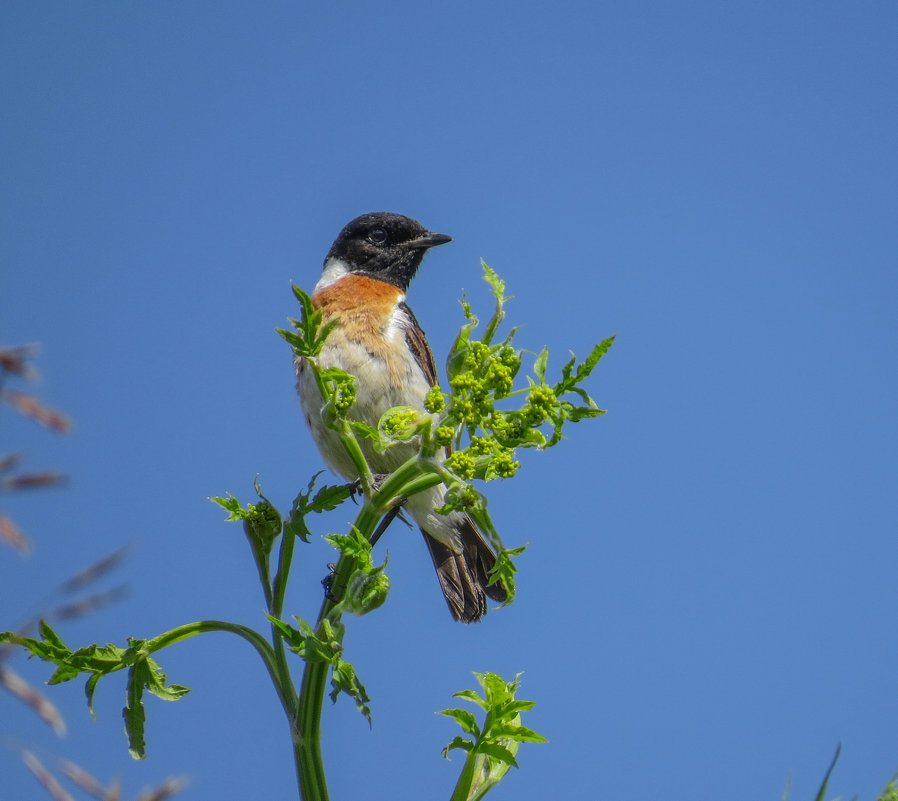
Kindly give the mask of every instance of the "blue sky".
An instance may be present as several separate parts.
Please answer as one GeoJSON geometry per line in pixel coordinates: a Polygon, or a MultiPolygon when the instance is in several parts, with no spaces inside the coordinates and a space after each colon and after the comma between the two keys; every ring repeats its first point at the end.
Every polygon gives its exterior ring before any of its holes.
{"type": "MultiPolygon", "coordinates": [[[[126,542],[136,548],[115,579],[130,584],[126,601],[61,629],[72,644],[153,635],[182,622],[211,617],[261,626],[263,603],[242,533],[205,499],[229,491],[249,501],[256,473],[268,495],[283,507],[322,465],[300,417],[288,349],[273,331],[296,312],[289,281],[311,288],[329,245],[346,220],[369,210],[398,210],[455,239],[427,258],[408,297],[441,362],[461,319],[461,291],[485,314],[490,305],[477,260],[484,257],[508,282],[521,346],[551,349],[550,369],[613,332],[618,340],[588,384],[607,417],[579,424],[568,442],[545,454],[526,453],[518,479],[489,488],[493,517],[509,546],[531,543],[520,564],[518,601],[474,627],[451,622],[418,534],[395,527],[385,540],[394,590],[382,610],[349,623],[346,647],[373,699],[373,730],[345,699],[325,711],[324,748],[333,798],[408,799],[448,797],[460,763],[439,758],[455,724],[432,713],[473,682],[471,671],[524,672],[522,696],[538,701],[528,720],[551,744],[521,748],[521,765],[493,795],[504,799],[779,798],[791,774],[793,799],[812,798],[838,742],[844,747],[830,793],[872,798],[898,768],[896,416],[898,109],[895,102],[897,7],[892,3],[356,3],[28,3],[15,1],[0,9],[0,80],[4,99],[0,143],[0,341],[42,342],[40,395],[75,418],[74,434],[58,440],[3,411],[3,451],[26,448],[30,467],[56,467],[73,476],[66,490],[4,497],[3,505],[35,543],[30,560],[0,550],[0,611],[9,626],[51,585],[126,542]]],[[[16,742],[77,761],[104,781],[121,775],[128,796],[173,774],[192,777],[184,798],[292,798],[295,788],[287,729],[261,666],[246,646],[219,634],[179,645],[160,657],[170,679],[194,688],[179,704],[149,703],[147,762],[131,762],[121,729],[124,683],[114,676],[98,688],[96,723],[87,716],[80,684],[51,689],[71,729],[57,740],[16,701],[0,694],[3,798],[42,797],[13,750],[16,742]]],[[[313,616],[330,550],[322,542],[300,549],[288,611],[313,616]]],[[[12,666],[35,682],[49,673],[18,658],[12,666]]],[[[319,531],[339,530],[350,515],[337,513],[319,531]]]]}

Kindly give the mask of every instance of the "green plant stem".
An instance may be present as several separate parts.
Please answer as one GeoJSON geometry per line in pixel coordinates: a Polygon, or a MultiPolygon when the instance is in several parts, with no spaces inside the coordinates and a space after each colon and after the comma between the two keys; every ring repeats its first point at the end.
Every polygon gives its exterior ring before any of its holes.
{"type": "Polygon", "coordinates": [[[249,627],[224,621],[212,620],[203,620],[179,626],[145,642],[145,647],[149,653],[154,653],[176,643],[201,633],[213,631],[222,631],[234,634],[248,641],[257,651],[269,668],[272,663],[273,650],[270,644],[257,632],[249,627]]]}
{"type": "MultiPolygon", "coordinates": [[[[152,653],[201,633],[216,631],[228,632],[237,635],[251,644],[260,656],[271,678],[289,723],[295,751],[297,750],[297,727],[296,722],[297,696],[287,664],[282,638],[273,633],[274,646],[266,641],[264,637],[254,630],[242,625],[216,620],[204,620],[180,626],[148,641],[145,646],[148,652],[152,653]]],[[[311,795],[307,798],[326,800],[326,789],[324,795],[311,795]]],[[[288,545],[288,552],[292,553],[292,547],[288,545]]],[[[297,754],[297,768],[299,763],[297,754]]]]}
{"type": "MultiPolygon", "coordinates": [[[[299,787],[303,801],[327,801],[328,795],[320,748],[320,723],[329,666],[326,662],[307,661],[304,668],[296,717],[296,729],[294,740],[299,787]]],[[[379,490],[366,499],[355,520],[355,527],[366,539],[370,539],[378,522],[395,500],[436,485],[442,480],[439,476],[429,471],[427,466],[414,456],[397,469],[385,482],[379,490]]],[[[331,588],[331,596],[324,599],[317,620],[317,626],[327,617],[340,617],[336,609],[346,584],[355,567],[353,558],[342,555],[335,568],[331,588]]]]}
{"type": "Polygon", "coordinates": [[[270,577],[269,557],[267,552],[265,551],[250,539],[251,545],[251,549],[265,597],[266,605],[270,610],[272,604],[272,593],[270,577]]]}
{"type": "Polygon", "coordinates": [[[145,647],[148,653],[153,653],[181,641],[205,632],[220,631],[234,634],[250,643],[260,656],[274,683],[282,704],[286,710],[295,706],[295,691],[291,694],[292,685],[285,685],[278,667],[274,648],[263,636],[249,627],[224,621],[204,620],[179,626],[146,642],[145,647]]]}
{"type": "Polygon", "coordinates": [[[294,747],[298,781],[302,801],[325,801],[329,798],[320,747],[320,725],[324,694],[326,689],[328,666],[327,662],[313,662],[307,661],[304,669],[296,718],[296,730],[294,738],[294,747]]]}
{"type": "Polygon", "coordinates": [[[467,752],[464,765],[452,794],[450,801],[467,801],[473,784],[478,754],[467,752]]]}

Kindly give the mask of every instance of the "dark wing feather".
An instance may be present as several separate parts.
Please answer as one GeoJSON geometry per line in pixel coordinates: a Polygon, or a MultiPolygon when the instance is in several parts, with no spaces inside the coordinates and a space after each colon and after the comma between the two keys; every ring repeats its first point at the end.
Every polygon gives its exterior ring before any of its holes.
{"type": "Polygon", "coordinates": [[[502,604],[508,599],[505,588],[498,582],[488,586],[488,573],[496,563],[496,556],[477,530],[469,517],[465,516],[464,523],[458,530],[462,543],[462,551],[457,553],[422,530],[445,598],[454,619],[467,623],[478,621],[487,611],[487,596],[502,604]]]}
{"type": "Polygon", "coordinates": [[[430,385],[434,387],[438,382],[437,373],[433,355],[423,331],[409,306],[402,301],[397,306],[407,319],[404,331],[407,344],[430,385]]]}

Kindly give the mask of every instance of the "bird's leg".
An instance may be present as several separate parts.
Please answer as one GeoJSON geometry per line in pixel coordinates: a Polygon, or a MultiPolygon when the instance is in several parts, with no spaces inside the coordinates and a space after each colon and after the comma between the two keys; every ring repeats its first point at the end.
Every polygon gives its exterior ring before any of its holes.
{"type": "MultiPolygon", "coordinates": [[[[350,492],[353,499],[355,502],[357,496],[364,495],[364,487],[361,477],[350,484],[350,492]]],[[[372,476],[371,489],[374,492],[378,491],[390,474],[375,474],[372,476]]]]}
{"type": "Polygon", "coordinates": [[[392,522],[401,512],[401,504],[398,503],[389,509],[381,519],[376,529],[369,540],[372,547],[373,547],[392,522]]]}

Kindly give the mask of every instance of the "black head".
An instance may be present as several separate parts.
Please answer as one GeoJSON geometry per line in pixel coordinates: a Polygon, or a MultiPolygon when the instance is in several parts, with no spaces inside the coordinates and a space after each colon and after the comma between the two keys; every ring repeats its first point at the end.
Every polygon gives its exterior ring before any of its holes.
{"type": "Polygon", "coordinates": [[[340,259],[352,273],[363,274],[394,285],[405,291],[417,271],[428,248],[452,241],[450,236],[430,232],[415,220],[396,213],[377,212],[361,215],[346,225],[333,243],[326,260],[340,259]]]}

